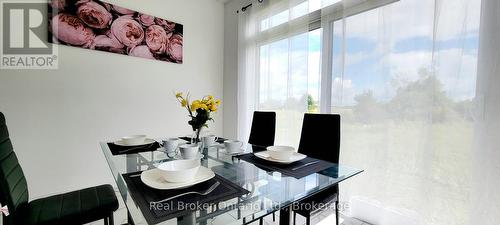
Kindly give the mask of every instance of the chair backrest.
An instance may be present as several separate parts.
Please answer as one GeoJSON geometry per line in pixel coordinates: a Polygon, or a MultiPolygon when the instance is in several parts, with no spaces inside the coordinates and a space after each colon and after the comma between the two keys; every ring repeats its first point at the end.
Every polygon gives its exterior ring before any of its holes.
{"type": "Polygon", "coordinates": [[[335,163],[339,163],[340,145],[340,115],[332,114],[306,114],[304,116],[298,152],[314,158],[320,159],[335,163]]]}
{"type": "Polygon", "coordinates": [[[4,217],[4,223],[10,224],[9,221],[15,217],[16,210],[28,203],[28,188],[26,180],[21,167],[15,154],[10,140],[5,118],[3,113],[0,111],[0,201],[3,205],[7,205],[9,210],[10,215],[8,217],[4,217]]]}
{"type": "Polygon", "coordinates": [[[252,125],[249,140],[248,142],[251,144],[261,146],[265,146],[265,147],[274,145],[275,138],[276,120],[276,112],[267,112],[255,111],[253,115],[252,125]]]}

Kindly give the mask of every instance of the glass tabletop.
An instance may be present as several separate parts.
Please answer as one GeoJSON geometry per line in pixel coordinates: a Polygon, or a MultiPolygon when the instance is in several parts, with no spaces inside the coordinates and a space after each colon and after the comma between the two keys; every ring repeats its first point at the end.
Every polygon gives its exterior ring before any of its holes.
{"type": "MultiPolygon", "coordinates": [[[[210,169],[220,176],[251,192],[244,196],[224,201],[224,207],[200,210],[180,217],[164,221],[158,224],[229,224],[245,224],[289,205],[303,198],[311,195],[323,189],[334,185],[353,176],[362,172],[361,170],[342,165],[336,165],[327,169],[299,179],[283,175],[278,172],[268,172],[250,163],[239,159],[233,155],[228,155],[220,145],[202,149],[204,155],[201,161],[201,165],[210,169]]],[[[137,204],[132,198],[126,183],[122,175],[128,173],[142,171],[155,168],[158,164],[175,159],[160,149],[156,151],[122,155],[112,155],[107,142],[100,142],[101,147],[117,185],[122,198],[126,205],[130,216],[136,224],[148,224],[137,204]]],[[[252,152],[256,147],[246,143],[243,148],[247,152],[252,152]]]]}

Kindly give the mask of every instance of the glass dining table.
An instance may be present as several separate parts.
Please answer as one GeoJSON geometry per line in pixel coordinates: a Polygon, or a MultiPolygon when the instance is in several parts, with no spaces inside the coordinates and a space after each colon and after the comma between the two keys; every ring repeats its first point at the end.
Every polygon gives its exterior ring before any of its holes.
{"type": "MultiPolygon", "coordinates": [[[[217,207],[198,209],[188,212],[183,215],[156,223],[161,225],[180,224],[218,224],[231,225],[251,223],[271,213],[279,211],[279,224],[290,224],[292,207],[294,203],[306,197],[313,195],[321,190],[337,184],[364,171],[337,164],[329,168],[298,179],[275,172],[267,171],[227,153],[217,146],[202,149],[203,155],[201,161],[201,165],[210,169],[216,174],[247,190],[249,194],[224,201],[224,207],[217,207]]],[[[124,175],[156,168],[161,163],[177,159],[160,150],[131,154],[113,155],[107,143],[101,141],[100,145],[116,183],[120,194],[127,208],[129,224],[149,224],[137,201],[133,199],[130,188],[124,180],[124,175]]],[[[257,147],[246,143],[243,148],[247,152],[252,152],[257,147]]]]}

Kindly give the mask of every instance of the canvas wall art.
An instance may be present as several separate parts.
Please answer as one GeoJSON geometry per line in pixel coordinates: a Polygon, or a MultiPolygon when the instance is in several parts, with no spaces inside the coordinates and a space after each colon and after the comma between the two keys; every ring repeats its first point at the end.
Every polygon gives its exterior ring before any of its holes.
{"type": "Polygon", "coordinates": [[[183,25],[167,20],[118,6],[96,0],[52,0],[49,4],[49,31],[50,35],[49,40],[54,43],[127,55],[170,62],[179,63],[183,63],[183,25]]]}

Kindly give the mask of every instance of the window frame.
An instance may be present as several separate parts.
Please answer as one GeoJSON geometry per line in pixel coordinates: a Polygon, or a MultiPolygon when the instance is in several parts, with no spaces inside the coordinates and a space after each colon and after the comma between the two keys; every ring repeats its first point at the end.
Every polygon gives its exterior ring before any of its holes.
{"type": "MultiPolygon", "coordinates": [[[[258,64],[256,67],[257,76],[255,77],[254,84],[256,89],[254,101],[255,106],[258,107],[260,100],[260,73],[261,69],[260,56],[260,50],[262,46],[304,33],[304,27],[307,27],[308,32],[321,28],[323,28],[321,36],[320,61],[320,80],[319,105],[320,113],[331,114],[332,85],[333,63],[333,51],[332,53],[334,23],[342,19],[342,25],[343,33],[345,33],[345,18],[401,1],[399,0],[353,0],[346,2],[338,2],[323,8],[319,9],[296,18],[292,18],[292,13],[288,13],[288,21],[261,31],[262,20],[271,18],[268,14],[276,15],[286,10],[290,10],[289,5],[279,3],[268,10],[264,10],[256,17],[257,21],[255,40],[256,45],[255,60],[258,64]]],[[[300,4],[308,0],[294,0],[294,7],[300,4]]],[[[344,43],[342,48],[345,48],[344,43]]]]}

